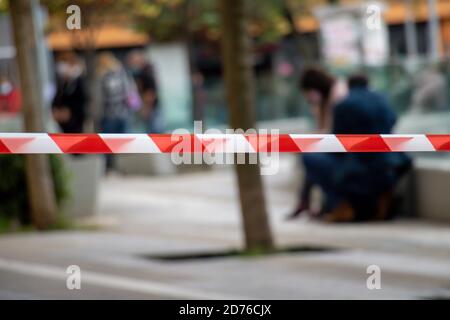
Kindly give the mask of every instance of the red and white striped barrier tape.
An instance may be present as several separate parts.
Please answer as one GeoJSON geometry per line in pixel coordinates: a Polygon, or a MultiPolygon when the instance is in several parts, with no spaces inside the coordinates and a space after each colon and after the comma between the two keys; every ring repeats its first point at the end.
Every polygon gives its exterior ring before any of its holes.
{"type": "Polygon", "coordinates": [[[439,152],[450,151],[450,134],[432,135],[419,134],[343,135],[319,134],[271,134],[259,135],[229,134],[58,134],[36,133],[0,133],[0,154],[31,154],[35,153],[52,154],[72,153],[83,154],[103,154],[112,153],[116,154],[137,153],[190,153],[194,152],[221,153],[291,152],[295,153],[310,152],[439,152]]]}

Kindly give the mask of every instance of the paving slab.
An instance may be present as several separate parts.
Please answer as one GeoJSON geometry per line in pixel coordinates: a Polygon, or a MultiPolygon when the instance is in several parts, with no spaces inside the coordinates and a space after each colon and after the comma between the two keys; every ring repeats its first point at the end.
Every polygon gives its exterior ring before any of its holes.
{"type": "Polygon", "coordinates": [[[0,299],[63,299],[96,298],[100,299],[211,298],[268,299],[393,299],[450,298],[450,225],[417,220],[403,220],[381,223],[341,224],[325,224],[302,218],[296,221],[286,221],[284,217],[295,203],[299,173],[295,172],[296,158],[283,158],[278,175],[264,177],[271,224],[278,248],[298,248],[296,252],[253,257],[239,255],[202,259],[169,259],[174,256],[201,253],[224,253],[242,248],[243,239],[234,172],[230,166],[201,172],[159,177],[124,176],[116,175],[105,178],[101,184],[98,214],[89,221],[98,225],[99,229],[8,234],[0,236],[0,299]],[[68,290],[65,285],[67,276],[66,267],[74,264],[81,267],[82,290],[68,290]],[[367,289],[367,268],[372,264],[381,268],[381,290],[367,289]],[[158,259],[160,255],[168,259],[158,259]]]}

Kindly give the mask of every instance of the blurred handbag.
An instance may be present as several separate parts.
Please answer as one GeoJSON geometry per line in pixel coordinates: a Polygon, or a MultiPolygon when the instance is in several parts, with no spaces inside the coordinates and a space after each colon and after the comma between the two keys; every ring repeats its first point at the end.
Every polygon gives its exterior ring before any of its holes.
{"type": "Polygon", "coordinates": [[[138,90],[135,82],[131,77],[127,76],[127,86],[126,90],[127,90],[126,102],[129,109],[134,112],[139,111],[141,108],[143,103],[138,90]]]}

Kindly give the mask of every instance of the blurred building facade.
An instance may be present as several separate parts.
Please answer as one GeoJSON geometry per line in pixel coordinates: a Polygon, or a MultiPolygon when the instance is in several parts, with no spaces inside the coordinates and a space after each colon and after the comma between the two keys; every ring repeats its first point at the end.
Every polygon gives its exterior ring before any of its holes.
{"type": "MultiPolygon", "coordinates": [[[[416,88],[415,74],[436,64],[444,77],[448,78],[450,47],[450,0],[420,0],[416,1],[402,0],[380,1],[386,6],[382,16],[385,22],[388,36],[389,59],[385,65],[366,69],[374,86],[388,94],[398,112],[408,111],[413,103],[412,97],[416,88]],[[430,6],[435,3],[435,12],[438,23],[438,58],[435,62],[428,59],[431,50],[430,45],[430,6]],[[416,55],[413,68],[407,61],[411,54],[416,55]]],[[[303,65],[310,63],[324,63],[320,30],[320,20],[313,14],[317,8],[329,5],[329,0],[312,1],[306,12],[294,12],[295,38],[290,33],[275,42],[255,43],[254,50],[254,63],[256,76],[257,117],[261,121],[265,121],[309,116],[306,106],[299,93],[296,85],[299,71],[303,65]]],[[[217,38],[212,37],[208,34],[195,34],[192,38],[189,61],[192,73],[196,76],[196,91],[193,96],[185,95],[186,104],[193,104],[193,99],[198,95],[203,120],[210,126],[225,125],[227,121],[227,111],[224,101],[224,89],[220,59],[220,49],[217,38]]],[[[136,48],[157,47],[161,45],[152,38],[152,34],[139,32],[133,28],[133,21],[125,17],[112,17],[96,31],[95,50],[112,50],[118,58],[123,60],[129,51],[136,48]]],[[[49,47],[55,52],[74,49],[81,50],[80,41],[87,36],[87,31],[82,30],[74,35],[73,31],[50,28],[47,37],[49,47]]],[[[161,106],[167,109],[168,117],[176,118],[178,126],[190,126],[196,112],[183,112],[184,121],[179,121],[176,108],[172,107],[161,106]]],[[[353,6],[369,2],[354,0],[342,0],[335,2],[339,7],[353,6]]],[[[346,76],[350,70],[335,70],[336,75],[346,76]]],[[[3,45],[0,51],[7,55],[10,51],[3,45]]],[[[10,58],[4,58],[0,57],[0,62],[10,58]]],[[[12,70],[14,64],[8,62],[12,70]]]]}

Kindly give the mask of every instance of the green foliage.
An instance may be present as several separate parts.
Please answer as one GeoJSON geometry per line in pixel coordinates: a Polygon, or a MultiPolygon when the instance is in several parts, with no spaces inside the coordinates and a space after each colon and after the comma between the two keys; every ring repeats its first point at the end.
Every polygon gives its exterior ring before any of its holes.
{"type": "Polygon", "coordinates": [[[278,251],[265,248],[261,247],[257,247],[259,248],[249,249],[247,249],[240,252],[239,253],[240,256],[246,258],[253,258],[262,256],[267,255],[273,254],[277,252],[278,251]]]}
{"type": "MultiPolygon", "coordinates": [[[[131,8],[133,3],[135,0],[41,0],[41,4],[45,5],[49,10],[51,14],[65,15],[67,8],[71,5],[76,5],[80,7],[82,13],[89,14],[94,13],[98,16],[102,15],[106,13],[116,12],[120,12],[127,8],[131,8]]],[[[141,0],[136,0],[139,2],[141,0]]]]}
{"type": "MultiPolygon", "coordinates": [[[[134,15],[138,29],[148,32],[155,41],[168,41],[182,37],[188,32],[193,33],[202,33],[211,40],[217,40],[221,35],[220,9],[218,0],[155,0],[151,1],[142,0],[135,2],[135,10],[134,15]]],[[[284,1],[264,0],[257,1],[249,1],[249,13],[250,23],[252,27],[250,31],[260,42],[276,40],[292,30],[284,14],[285,5],[284,1]]]]}
{"type": "Polygon", "coordinates": [[[70,196],[69,184],[68,183],[70,180],[70,176],[69,172],[65,170],[63,159],[59,156],[55,155],[50,155],[49,157],[50,161],[50,165],[53,179],[56,201],[58,207],[62,206],[65,200],[67,200],[70,196]]]}
{"type": "MultiPolygon", "coordinates": [[[[29,225],[31,222],[26,181],[25,166],[25,157],[21,155],[0,155],[0,229],[10,229],[11,223],[15,221],[23,225],[29,225]]],[[[50,155],[50,163],[54,186],[57,204],[60,208],[69,195],[68,184],[68,173],[65,171],[62,158],[55,155],[50,155]]]]}
{"type": "Polygon", "coordinates": [[[0,13],[5,12],[8,10],[8,1],[6,0],[0,0],[0,13]]]}
{"type": "MultiPolygon", "coordinates": [[[[137,29],[150,35],[151,39],[157,42],[163,42],[175,40],[183,40],[188,33],[204,35],[211,40],[218,40],[221,35],[220,8],[218,0],[41,0],[41,3],[47,6],[51,15],[55,17],[65,17],[67,7],[72,4],[79,5],[82,16],[82,23],[91,27],[107,22],[106,19],[121,20],[121,17],[128,16],[131,25],[137,29]]],[[[293,26],[287,18],[286,12],[289,11],[296,16],[305,12],[311,5],[309,0],[260,0],[256,1],[248,1],[250,24],[249,32],[260,42],[267,42],[274,41],[292,31],[293,26]]]]}

